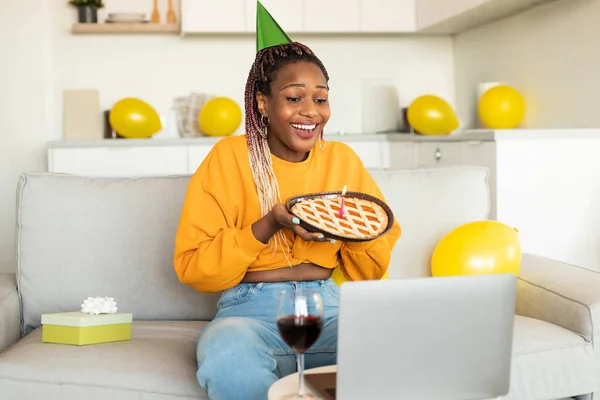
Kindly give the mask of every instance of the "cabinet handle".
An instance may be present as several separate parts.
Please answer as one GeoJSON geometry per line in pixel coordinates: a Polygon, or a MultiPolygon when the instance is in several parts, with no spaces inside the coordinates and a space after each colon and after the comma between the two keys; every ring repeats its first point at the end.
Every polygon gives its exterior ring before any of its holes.
{"type": "Polygon", "coordinates": [[[440,161],[442,157],[442,153],[440,149],[438,147],[435,152],[435,157],[436,161],[440,161]]]}

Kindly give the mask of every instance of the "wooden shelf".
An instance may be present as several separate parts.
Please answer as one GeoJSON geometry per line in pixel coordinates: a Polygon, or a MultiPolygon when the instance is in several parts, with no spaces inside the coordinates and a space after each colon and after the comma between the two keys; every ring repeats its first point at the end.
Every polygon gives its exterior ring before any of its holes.
{"type": "Polygon", "coordinates": [[[178,34],[181,32],[181,28],[179,24],[164,24],[142,23],[75,23],[72,27],[72,33],[75,34],[178,34]]]}

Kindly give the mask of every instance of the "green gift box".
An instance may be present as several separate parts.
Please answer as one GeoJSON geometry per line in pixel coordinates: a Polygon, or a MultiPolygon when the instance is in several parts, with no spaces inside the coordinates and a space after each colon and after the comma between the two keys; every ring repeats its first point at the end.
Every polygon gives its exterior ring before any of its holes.
{"type": "Polygon", "coordinates": [[[100,314],[95,315],[79,312],[67,312],[65,313],[44,314],[41,316],[42,330],[42,341],[48,343],[52,343],[74,345],[85,345],[130,340],[131,336],[132,313],[124,313],[100,314]]]}

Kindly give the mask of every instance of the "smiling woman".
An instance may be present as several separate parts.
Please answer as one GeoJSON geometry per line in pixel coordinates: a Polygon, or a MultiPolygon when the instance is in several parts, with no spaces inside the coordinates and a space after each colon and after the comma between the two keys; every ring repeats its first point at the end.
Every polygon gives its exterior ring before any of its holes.
{"type": "Polygon", "coordinates": [[[320,60],[307,46],[290,40],[259,2],[257,8],[257,53],[248,77],[245,95],[246,135],[223,138],[216,144],[191,179],[184,203],[175,243],[175,270],[180,280],[201,292],[222,292],[216,317],[200,333],[197,350],[199,384],[206,389],[210,399],[266,399],[269,386],[278,379],[296,371],[296,361],[302,363],[279,335],[276,320],[279,293],[285,290],[309,289],[319,293],[324,309],[322,331],[316,342],[305,354],[306,368],[336,364],[338,288],[331,278],[333,269],[339,268],[348,280],[380,279],[387,270],[392,250],[401,233],[397,222],[389,233],[368,242],[340,242],[302,228],[299,219],[287,211],[285,200],[301,194],[339,190],[343,187],[385,200],[381,192],[353,150],[343,143],[324,143],[323,130],[330,117],[328,74],[320,60]]]}

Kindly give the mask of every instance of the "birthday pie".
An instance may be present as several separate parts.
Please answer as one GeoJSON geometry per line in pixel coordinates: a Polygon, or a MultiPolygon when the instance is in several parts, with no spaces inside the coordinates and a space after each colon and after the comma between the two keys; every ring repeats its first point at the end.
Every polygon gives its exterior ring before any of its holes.
{"type": "Polygon", "coordinates": [[[362,239],[367,240],[378,236],[388,228],[389,216],[385,209],[374,199],[354,197],[349,193],[344,197],[342,214],[342,199],[340,195],[333,196],[307,197],[297,202],[290,207],[290,212],[305,222],[323,233],[351,239],[362,239]]]}

